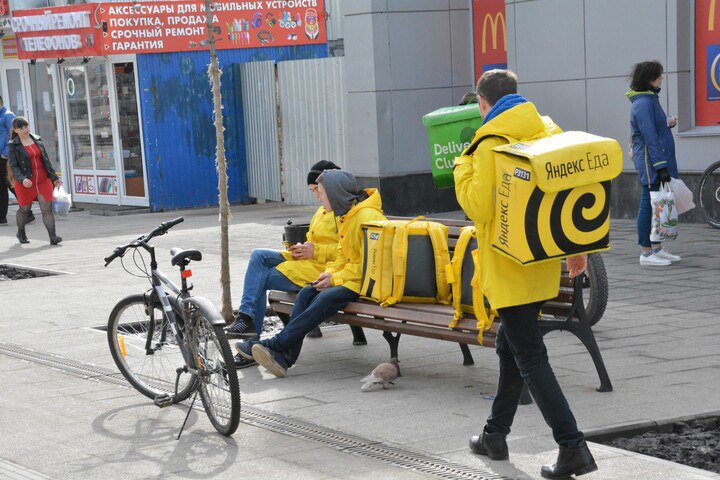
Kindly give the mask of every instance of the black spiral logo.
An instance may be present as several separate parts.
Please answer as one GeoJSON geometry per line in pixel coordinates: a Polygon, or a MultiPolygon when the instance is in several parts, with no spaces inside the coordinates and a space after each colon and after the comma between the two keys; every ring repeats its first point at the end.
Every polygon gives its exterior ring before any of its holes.
{"type": "Polygon", "coordinates": [[[536,186],[530,196],[526,211],[525,222],[525,231],[529,249],[536,260],[546,259],[551,257],[543,246],[540,236],[538,224],[543,203],[551,201],[550,212],[550,230],[554,244],[565,254],[569,254],[606,248],[609,246],[609,232],[603,234],[600,228],[608,221],[610,204],[610,181],[605,181],[598,184],[561,191],[554,195],[545,193],[536,186]],[[570,214],[565,213],[571,208],[570,214]]]}

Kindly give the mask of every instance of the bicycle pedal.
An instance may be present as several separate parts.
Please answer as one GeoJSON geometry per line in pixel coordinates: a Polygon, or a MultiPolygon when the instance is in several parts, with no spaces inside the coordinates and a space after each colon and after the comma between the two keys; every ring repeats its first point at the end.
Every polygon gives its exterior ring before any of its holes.
{"type": "Polygon", "coordinates": [[[173,404],[173,397],[168,394],[162,394],[154,397],[154,404],[160,408],[162,408],[170,406],[173,404]]]}

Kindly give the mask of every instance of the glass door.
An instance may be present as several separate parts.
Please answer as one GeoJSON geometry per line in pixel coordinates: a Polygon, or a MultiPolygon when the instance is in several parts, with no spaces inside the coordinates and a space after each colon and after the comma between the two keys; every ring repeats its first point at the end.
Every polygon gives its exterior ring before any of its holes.
{"type": "Polygon", "coordinates": [[[64,91],[69,141],[68,147],[72,177],[74,200],[80,202],[119,204],[117,173],[108,82],[105,63],[100,62],[93,64],[61,67],[64,91]]]}
{"type": "Polygon", "coordinates": [[[28,117],[24,99],[25,97],[23,90],[21,71],[20,67],[16,68],[8,68],[4,70],[4,80],[7,87],[7,91],[4,100],[5,105],[17,116],[21,116],[28,117]]]}
{"type": "Polygon", "coordinates": [[[60,149],[58,120],[56,114],[55,98],[53,84],[52,66],[50,63],[38,62],[28,67],[30,90],[30,103],[32,108],[34,124],[33,131],[42,137],[52,164],[58,174],[62,176],[62,172],[66,169],[66,165],[61,160],[60,149]]]}
{"type": "Polygon", "coordinates": [[[118,114],[118,146],[122,161],[122,182],[123,204],[140,205],[148,206],[146,184],[145,165],[143,155],[138,104],[136,90],[135,65],[131,62],[113,63],[112,67],[118,114]]]}

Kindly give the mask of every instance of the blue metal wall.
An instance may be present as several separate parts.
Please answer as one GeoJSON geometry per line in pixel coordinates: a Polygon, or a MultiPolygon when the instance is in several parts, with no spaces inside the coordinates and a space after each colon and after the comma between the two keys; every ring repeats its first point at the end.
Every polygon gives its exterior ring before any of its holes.
{"type": "MultiPolygon", "coordinates": [[[[218,205],[217,175],[215,167],[216,147],[211,87],[207,76],[209,51],[137,55],[137,61],[145,153],[148,175],[150,207],[152,211],[218,205]]],[[[223,74],[221,79],[224,110],[225,142],[229,181],[229,202],[234,203],[248,201],[247,172],[245,153],[245,140],[239,70],[238,65],[245,62],[271,60],[280,61],[327,57],[327,45],[309,45],[305,46],[231,50],[218,50],[218,58],[223,74]]]]}

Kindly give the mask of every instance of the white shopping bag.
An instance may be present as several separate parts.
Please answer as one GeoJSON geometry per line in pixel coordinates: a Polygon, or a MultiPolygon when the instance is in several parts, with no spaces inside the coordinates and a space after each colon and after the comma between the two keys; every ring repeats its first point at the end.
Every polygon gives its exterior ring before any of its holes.
{"type": "Polygon", "coordinates": [[[685,213],[695,207],[693,200],[693,193],[681,179],[672,178],[669,183],[669,189],[673,192],[675,199],[675,205],[678,215],[685,213]]]}
{"type": "Polygon", "coordinates": [[[654,243],[658,243],[664,240],[673,240],[677,238],[678,213],[676,208],[674,195],[670,188],[668,183],[662,183],[659,191],[650,191],[652,215],[650,241],[654,243]]]}
{"type": "Polygon", "coordinates": [[[66,192],[62,186],[54,187],[53,193],[53,197],[52,208],[54,214],[56,218],[67,218],[71,204],[71,196],[66,192]]]}

